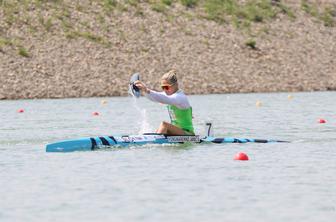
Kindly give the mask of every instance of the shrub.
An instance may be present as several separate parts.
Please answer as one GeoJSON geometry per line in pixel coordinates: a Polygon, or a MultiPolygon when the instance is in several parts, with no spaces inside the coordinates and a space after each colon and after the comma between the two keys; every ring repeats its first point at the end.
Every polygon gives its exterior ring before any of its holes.
{"type": "Polygon", "coordinates": [[[187,7],[191,8],[196,6],[198,2],[198,0],[181,0],[182,5],[186,6],[187,7]]]}
{"type": "Polygon", "coordinates": [[[18,49],[18,54],[24,57],[29,57],[29,53],[28,52],[23,46],[19,46],[18,49]]]}
{"type": "Polygon", "coordinates": [[[165,4],[164,4],[160,2],[158,3],[156,3],[152,5],[152,10],[157,11],[155,12],[165,13],[167,9],[165,4]]]}
{"type": "Polygon", "coordinates": [[[173,2],[172,0],[161,0],[162,3],[168,6],[171,6],[173,2]]]}
{"type": "Polygon", "coordinates": [[[254,39],[250,39],[246,41],[245,44],[246,46],[251,48],[252,49],[256,49],[256,41],[254,39]]]}
{"type": "Polygon", "coordinates": [[[321,13],[320,18],[323,22],[325,26],[329,27],[333,27],[335,23],[331,9],[327,8],[326,8],[322,14],[321,13]]]}

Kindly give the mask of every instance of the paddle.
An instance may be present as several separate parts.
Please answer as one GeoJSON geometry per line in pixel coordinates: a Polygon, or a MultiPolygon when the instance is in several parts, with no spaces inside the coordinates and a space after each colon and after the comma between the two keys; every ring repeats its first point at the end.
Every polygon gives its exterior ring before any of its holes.
{"type": "Polygon", "coordinates": [[[140,80],[139,73],[134,73],[131,77],[129,85],[129,93],[133,96],[137,98],[139,98],[141,94],[140,90],[134,83],[135,81],[140,80]]]}

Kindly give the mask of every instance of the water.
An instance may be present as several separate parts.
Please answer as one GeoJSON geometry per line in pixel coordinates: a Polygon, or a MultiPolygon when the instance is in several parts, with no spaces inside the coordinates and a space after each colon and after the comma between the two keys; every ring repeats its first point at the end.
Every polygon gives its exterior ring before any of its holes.
{"type": "Polygon", "coordinates": [[[155,129],[162,120],[168,120],[166,108],[162,105],[153,103],[143,98],[136,102],[129,98],[89,98],[77,99],[0,101],[1,124],[0,129],[0,221],[151,221],[155,222],[188,221],[228,221],[232,222],[256,221],[260,222],[335,221],[336,217],[336,101],[336,92],[322,92],[318,93],[293,93],[293,99],[288,99],[288,93],[264,94],[242,94],[191,96],[190,101],[193,106],[195,128],[202,135],[205,121],[211,120],[214,124],[216,136],[227,136],[290,140],[292,143],[264,144],[205,144],[189,146],[147,146],[139,148],[117,149],[89,152],[59,153],[45,153],[45,144],[51,142],[77,137],[136,133],[155,129]],[[238,152],[245,152],[250,156],[250,161],[234,161],[233,157],[238,152]],[[326,124],[317,124],[319,117],[327,120],[326,124]],[[26,111],[22,113],[15,112],[21,107],[26,111]],[[256,101],[262,101],[262,106],[256,107],[256,101]],[[93,111],[100,112],[99,116],[92,116],[93,111]],[[107,104],[102,104],[101,100],[106,100],[107,104]]]}

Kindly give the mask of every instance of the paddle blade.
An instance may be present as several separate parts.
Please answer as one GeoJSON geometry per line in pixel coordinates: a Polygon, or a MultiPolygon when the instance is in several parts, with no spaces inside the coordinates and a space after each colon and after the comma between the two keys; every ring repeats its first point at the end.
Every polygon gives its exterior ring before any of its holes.
{"type": "Polygon", "coordinates": [[[129,87],[129,93],[133,96],[137,98],[139,98],[141,94],[140,91],[140,89],[136,86],[134,84],[135,81],[140,80],[139,73],[136,73],[132,75],[130,80],[129,87]]]}

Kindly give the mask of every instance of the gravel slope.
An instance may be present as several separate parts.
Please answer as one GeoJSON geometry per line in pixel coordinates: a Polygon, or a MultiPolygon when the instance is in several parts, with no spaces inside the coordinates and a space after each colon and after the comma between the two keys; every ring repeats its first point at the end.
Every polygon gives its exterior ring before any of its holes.
{"type": "MultiPolygon", "coordinates": [[[[114,12],[114,16],[104,18],[105,29],[103,29],[96,16],[99,6],[92,6],[91,12],[83,13],[75,10],[70,14],[72,21],[86,21],[96,34],[102,36],[109,42],[108,46],[83,38],[68,39],[58,25],[54,24],[51,33],[39,30],[33,32],[20,23],[7,30],[0,29],[0,33],[4,33],[8,36],[20,37],[29,54],[29,57],[20,56],[13,47],[7,46],[0,52],[0,99],[45,98],[108,96],[122,96],[127,94],[127,86],[130,75],[135,72],[140,72],[143,80],[150,86],[157,89],[160,76],[172,67],[177,70],[184,91],[188,94],[251,92],[305,91],[336,90],[336,28],[326,26],[297,8],[295,9],[296,19],[292,21],[287,15],[278,15],[276,19],[266,23],[253,25],[252,35],[243,30],[239,30],[228,24],[222,24],[188,15],[193,15],[193,10],[186,10],[180,6],[174,7],[169,16],[153,11],[146,2],[140,5],[142,15],[138,15],[139,9],[132,8],[125,12],[114,12]],[[256,41],[256,49],[251,49],[245,44],[252,36],[256,41]]],[[[34,11],[30,11],[31,16],[34,16],[34,11]]],[[[48,16],[48,9],[44,13],[48,16]]]]}

